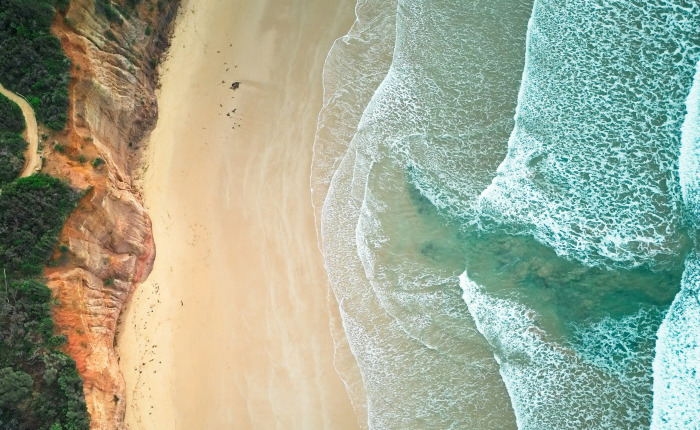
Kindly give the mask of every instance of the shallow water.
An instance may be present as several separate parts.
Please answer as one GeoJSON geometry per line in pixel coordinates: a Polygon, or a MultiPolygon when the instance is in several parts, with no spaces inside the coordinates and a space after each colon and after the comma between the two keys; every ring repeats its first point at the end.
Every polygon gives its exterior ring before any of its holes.
{"type": "Polygon", "coordinates": [[[329,55],[324,75],[326,102],[319,118],[312,181],[320,238],[331,286],[340,308],[345,338],[355,364],[345,354],[337,363],[358,408],[366,410],[370,428],[522,428],[526,429],[633,428],[653,428],[691,428],[699,419],[688,410],[698,392],[698,336],[679,339],[680,326],[698,319],[690,300],[698,292],[692,263],[697,213],[698,120],[689,95],[700,54],[700,3],[674,0],[636,1],[445,0],[384,2],[365,0],[358,3],[358,20],[347,38],[338,41],[329,55]]]}

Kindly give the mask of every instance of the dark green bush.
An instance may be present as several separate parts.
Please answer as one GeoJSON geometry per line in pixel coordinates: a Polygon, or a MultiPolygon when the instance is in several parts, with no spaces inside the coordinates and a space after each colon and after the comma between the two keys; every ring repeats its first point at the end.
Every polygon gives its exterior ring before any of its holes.
{"type": "Polygon", "coordinates": [[[67,9],[69,5],[69,0],[56,0],[55,3],[55,5],[56,9],[63,13],[66,12],[67,9]]]}
{"type": "Polygon", "coordinates": [[[114,42],[118,42],[117,41],[116,35],[110,30],[108,30],[105,32],[106,38],[114,42]]]}
{"type": "Polygon", "coordinates": [[[111,0],[95,0],[95,11],[102,14],[110,21],[118,24],[122,24],[123,20],[120,14],[112,4],[111,0]]]}
{"type": "Polygon", "coordinates": [[[58,179],[42,174],[38,174],[25,178],[19,179],[3,188],[0,198],[0,266],[6,269],[8,274],[19,277],[29,277],[41,274],[44,266],[52,253],[62,227],[68,215],[75,207],[79,195],[58,179]]]}
{"type": "Polygon", "coordinates": [[[25,123],[22,111],[18,105],[0,93],[0,130],[13,132],[16,133],[20,133],[24,131],[25,127],[25,123]]]}
{"type": "MultiPolygon", "coordinates": [[[[15,178],[24,163],[22,152],[27,145],[19,134],[24,128],[24,122],[16,108],[0,100],[0,181],[2,188],[0,195],[0,430],[32,429],[43,430],[89,430],[89,420],[81,381],[74,361],[58,350],[67,340],[65,336],[55,334],[51,312],[51,291],[44,285],[30,278],[39,275],[51,254],[66,218],[76,205],[78,194],[60,180],[41,174],[5,183],[15,178]]],[[[35,109],[38,119],[51,128],[61,129],[65,126],[68,101],[69,62],[63,53],[59,41],[48,32],[55,13],[54,4],[61,10],[68,8],[68,0],[0,0],[0,78],[6,87],[25,97],[35,109]]]]}
{"type": "Polygon", "coordinates": [[[68,90],[70,63],[61,48],[60,41],[48,32],[55,13],[53,0],[0,0],[0,79],[7,88],[26,97],[34,106],[38,120],[53,129],[63,129],[67,120],[68,90]]]}
{"type": "Polygon", "coordinates": [[[116,9],[123,19],[130,20],[131,18],[131,13],[129,9],[125,6],[119,5],[120,4],[115,4],[112,6],[116,9]]]}
{"type": "Polygon", "coordinates": [[[23,153],[27,145],[20,133],[24,130],[25,126],[24,118],[20,107],[0,93],[0,188],[5,184],[12,181],[20,174],[25,162],[25,158],[23,153]]]}
{"type": "Polygon", "coordinates": [[[54,325],[51,316],[51,291],[44,285],[35,281],[7,282],[3,281],[3,286],[0,290],[0,428],[16,429],[21,428],[47,430],[57,428],[79,430],[89,430],[89,421],[83,393],[82,382],[77,372],[75,362],[55,348],[65,342],[65,337],[53,335],[54,325]]]}
{"type": "Polygon", "coordinates": [[[20,134],[12,132],[6,132],[0,131],[0,188],[18,177],[25,164],[24,150],[26,150],[27,144],[20,134]]]}
{"type": "Polygon", "coordinates": [[[64,336],[55,334],[51,311],[51,292],[44,284],[26,278],[40,274],[52,252],[65,219],[75,206],[78,194],[61,181],[46,175],[39,174],[17,180],[6,186],[0,196],[0,288],[0,429],[20,428],[46,430],[57,429],[89,430],[89,421],[81,381],[74,361],[58,350],[68,339],[64,336]]]}
{"type": "Polygon", "coordinates": [[[20,370],[15,371],[10,367],[0,368],[0,409],[7,409],[15,407],[31,393],[33,385],[33,380],[30,375],[20,370]]]}

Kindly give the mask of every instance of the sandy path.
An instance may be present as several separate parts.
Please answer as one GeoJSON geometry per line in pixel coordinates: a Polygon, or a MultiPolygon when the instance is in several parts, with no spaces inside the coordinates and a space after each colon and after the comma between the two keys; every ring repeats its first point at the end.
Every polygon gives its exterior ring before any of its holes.
{"type": "Polygon", "coordinates": [[[135,294],[121,322],[118,348],[128,390],[127,423],[130,429],[349,429],[358,427],[343,385],[332,367],[333,345],[329,330],[326,277],[316,239],[310,197],[309,175],[316,120],[322,101],[321,72],[326,55],[334,39],[346,33],[354,19],[353,0],[184,0],[167,61],[163,64],[159,122],[150,139],[144,183],[145,202],[153,221],[157,255],[153,273],[135,294]],[[239,89],[231,89],[233,82],[240,82],[239,89]]]}
{"type": "Polygon", "coordinates": [[[25,156],[25,166],[19,177],[21,178],[26,177],[40,170],[41,166],[41,160],[38,154],[38,127],[34,112],[31,106],[25,99],[10,91],[0,84],[0,92],[7,97],[20,106],[25,119],[26,127],[23,136],[28,143],[28,147],[24,154],[25,156]]]}

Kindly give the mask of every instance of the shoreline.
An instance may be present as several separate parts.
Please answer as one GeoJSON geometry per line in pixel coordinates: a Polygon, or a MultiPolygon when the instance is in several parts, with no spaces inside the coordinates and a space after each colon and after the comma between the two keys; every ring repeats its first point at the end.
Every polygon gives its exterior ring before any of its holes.
{"type": "Polygon", "coordinates": [[[322,104],[321,72],[332,41],[345,34],[354,20],[354,2],[338,0],[336,5],[318,0],[310,6],[298,1],[266,0],[253,5],[238,1],[210,0],[202,2],[183,1],[176,20],[170,48],[161,67],[160,116],[145,152],[142,176],[145,205],[152,219],[158,253],[152,275],[136,289],[120,322],[117,348],[127,387],[127,425],[130,430],[164,428],[224,428],[234,425],[245,428],[359,428],[343,384],[333,367],[333,344],[329,327],[327,278],[318,246],[310,194],[309,175],[317,116],[322,104]]]}

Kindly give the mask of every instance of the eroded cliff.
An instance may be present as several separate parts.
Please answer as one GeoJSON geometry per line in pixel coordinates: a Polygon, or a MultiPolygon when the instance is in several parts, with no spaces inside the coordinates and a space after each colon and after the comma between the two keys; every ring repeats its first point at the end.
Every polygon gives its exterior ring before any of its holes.
{"type": "Polygon", "coordinates": [[[57,304],[54,308],[54,318],[60,331],[68,337],[67,353],[75,359],[84,382],[85,397],[94,429],[124,429],[125,387],[113,347],[118,318],[136,285],[149,275],[155,255],[150,222],[133,179],[140,165],[140,143],[158,118],[155,92],[157,85],[157,61],[166,49],[168,30],[180,0],[133,0],[108,4],[108,13],[95,6],[96,0],[71,0],[65,15],[57,14],[52,29],[72,62],[69,117],[66,129],[59,133],[42,130],[44,164],[42,171],[67,180],[77,188],[90,189],[64,227],[52,264],[45,273],[57,304]]]}

